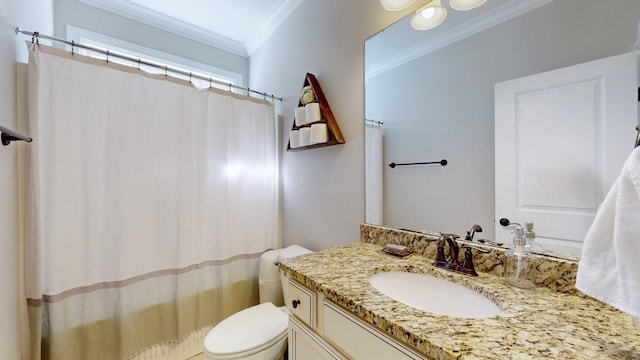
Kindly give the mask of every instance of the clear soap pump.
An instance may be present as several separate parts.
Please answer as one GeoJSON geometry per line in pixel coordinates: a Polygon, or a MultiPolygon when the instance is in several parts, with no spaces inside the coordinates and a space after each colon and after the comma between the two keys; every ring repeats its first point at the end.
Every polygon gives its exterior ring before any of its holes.
{"type": "Polygon", "coordinates": [[[504,271],[506,284],[517,290],[533,290],[535,286],[536,269],[535,258],[528,250],[526,246],[527,242],[524,236],[524,228],[518,225],[512,232],[514,233],[513,243],[513,247],[505,252],[504,271]]]}

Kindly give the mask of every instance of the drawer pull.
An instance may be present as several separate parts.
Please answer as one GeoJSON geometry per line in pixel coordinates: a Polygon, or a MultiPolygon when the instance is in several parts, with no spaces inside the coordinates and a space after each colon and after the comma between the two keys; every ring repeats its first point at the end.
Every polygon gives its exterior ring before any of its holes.
{"type": "Polygon", "coordinates": [[[295,310],[300,303],[301,303],[300,300],[293,300],[292,302],[292,306],[295,310]]]}

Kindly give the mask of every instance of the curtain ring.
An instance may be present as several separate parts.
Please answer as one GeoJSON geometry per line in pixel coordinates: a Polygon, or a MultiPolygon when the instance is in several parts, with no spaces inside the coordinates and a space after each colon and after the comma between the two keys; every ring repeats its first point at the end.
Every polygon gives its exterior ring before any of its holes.
{"type": "Polygon", "coordinates": [[[189,82],[192,82],[192,74],[190,71],[189,76],[189,82]]]}
{"type": "Polygon", "coordinates": [[[168,67],[169,66],[165,65],[165,77],[168,76],[168,67]]]}
{"type": "Polygon", "coordinates": [[[37,31],[32,33],[32,44],[35,43],[35,44],[39,44],[39,31],[38,33],[37,31]]]}
{"type": "Polygon", "coordinates": [[[212,79],[210,76],[209,81],[209,88],[213,87],[212,86],[212,79]]]}
{"type": "Polygon", "coordinates": [[[232,83],[231,82],[228,84],[229,88],[229,92],[232,92],[232,83]]]}
{"type": "Polygon", "coordinates": [[[247,97],[249,97],[251,93],[251,90],[248,86],[247,88],[247,97]]]}
{"type": "Polygon", "coordinates": [[[137,66],[138,70],[140,70],[141,64],[141,59],[139,58],[137,62],[137,66]]]}
{"type": "Polygon", "coordinates": [[[109,60],[109,51],[107,48],[106,53],[106,61],[108,64],[109,60]]]}
{"type": "Polygon", "coordinates": [[[71,44],[72,42],[71,53],[73,55],[74,55],[74,51],[75,43],[72,39],[71,44]]]}

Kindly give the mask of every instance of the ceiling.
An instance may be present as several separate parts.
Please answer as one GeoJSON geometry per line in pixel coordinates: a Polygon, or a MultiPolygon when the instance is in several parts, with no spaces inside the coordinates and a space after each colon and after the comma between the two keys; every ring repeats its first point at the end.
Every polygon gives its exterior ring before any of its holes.
{"type": "Polygon", "coordinates": [[[179,1],[171,0],[78,0],[84,3],[187,37],[225,50],[243,56],[249,56],[266,40],[275,28],[300,4],[303,0],[183,0],[179,1]]]}
{"type": "MultiPolygon", "coordinates": [[[[172,32],[239,55],[247,57],[254,53],[288,15],[289,16],[304,0],[108,0],[77,0],[83,3],[103,9],[134,20],[172,32]]],[[[427,52],[461,39],[547,3],[552,0],[493,0],[472,11],[450,11],[446,21],[436,29],[425,31],[415,31],[409,25],[410,16],[383,31],[377,36],[367,41],[366,57],[368,64],[367,72],[371,75],[423,55],[427,52]],[[393,54],[393,58],[385,58],[389,54],[393,54]],[[378,53],[387,54],[382,57],[378,53]]]]}

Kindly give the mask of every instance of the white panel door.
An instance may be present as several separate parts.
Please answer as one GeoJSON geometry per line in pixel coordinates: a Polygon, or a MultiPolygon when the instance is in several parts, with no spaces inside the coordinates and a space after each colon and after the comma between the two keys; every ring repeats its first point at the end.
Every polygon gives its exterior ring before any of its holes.
{"type": "Polygon", "coordinates": [[[514,222],[533,221],[536,233],[536,242],[549,250],[579,254],[585,235],[593,220],[598,207],[620,172],[623,164],[633,148],[637,121],[637,60],[634,52],[495,84],[495,195],[496,239],[510,244],[512,235],[497,222],[503,216],[514,222]]]}

